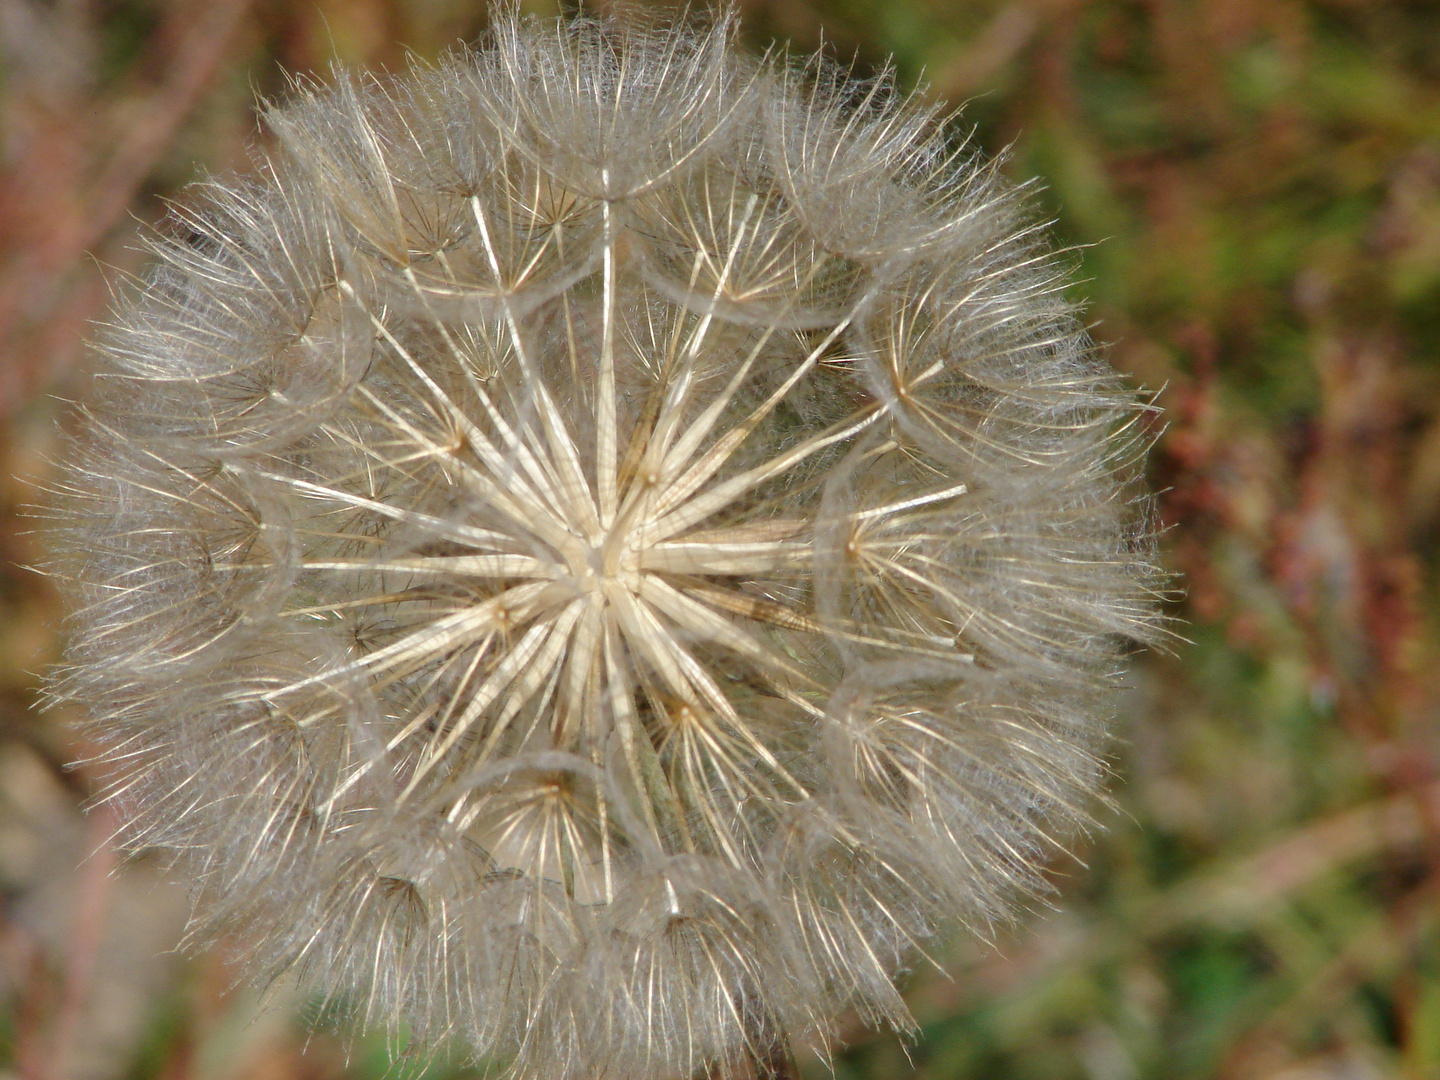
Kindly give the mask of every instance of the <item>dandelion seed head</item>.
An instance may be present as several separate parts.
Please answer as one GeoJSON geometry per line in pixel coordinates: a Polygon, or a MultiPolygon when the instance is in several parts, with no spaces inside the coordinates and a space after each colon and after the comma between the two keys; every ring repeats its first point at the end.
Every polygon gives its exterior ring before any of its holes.
{"type": "Polygon", "coordinates": [[[765,1052],[759,1038],[825,1035],[843,1010],[909,1029],[893,978],[949,925],[983,929],[1044,888],[1039,868],[1086,817],[1104,772],[1100,756],[1123,641],[1154,635],[1157,575],[1136,466],[1144,445],[1138,401],[1097,356],[1061,292],[1067,276],[996,169],[953,141],[937,115],[889,85],[741,57],[728,15],[705,29],[501,20],[484,45],[388,83],[343,75],[267,113],[278,144],[253,181],[216,182],[154,242],[155,268],[102,337],[104,365],[58,497],[58,572],[72,594],[71,645],[53,693],[82,705],[114,764],[130,844],[175,851],[197,883],[194,936],[243,933],[258,976],[288,972],[431,1045],[453,1037],[524,1076],[686,1076],[765,1052]]]}

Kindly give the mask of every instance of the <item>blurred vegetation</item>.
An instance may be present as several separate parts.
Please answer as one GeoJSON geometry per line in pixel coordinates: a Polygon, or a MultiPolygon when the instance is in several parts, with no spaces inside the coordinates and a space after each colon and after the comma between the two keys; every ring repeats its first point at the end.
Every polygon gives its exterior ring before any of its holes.
{"type": "MultiPolygon", "coordinates": [[[[1115,807],[1075,864],[1055,867],[1056,902],[995,942],[954,941],[941,973],[917,969],[908,994],[924,1032],[913,1046],[854,1026],[834,1066],[841,1080],[917,1076],[937,1080],[1351,1080],[1440,1078],[1440,669],[1436,542],[1440,529],[1440,5],[1392,0],[746,0],[744,31],[757,48],[788,40],[797,54],[824,44],[863,73],[892,61],[900,83],[964,109],[959,121],[1018,178],[1043,177],[1037,200],[1082,267],[1076,286],[1115,365],[1160,394],[1165,420],[1152,461],[1168,560],[1185,585],[1174,611],[1189,640],[1170,655],[1138,656],[1115,750],[1115,807]]],[[[0,456],[12,474],[0,498],[0,1077],[341,1079],[400,1075],[383,1040],[348,1045],[324,1020],[312,1033],[282,992],[262,1019],[220,955],[176,955],[184,895],[142,857],[115,873],[102,850],[110,821],[78,812],[91,784],[65,717],[36,712],[38,675],[57,655],[55,603],[44,581],[22,568],[41,554],[20,510],[45,480],[62,398],[84,396],[86,323],[103,316],[108,282],[138,267],[135,232],[201,171],[243,170],[259,142],[255,96],[285,93],[285,72],[324,75],[332,61],[395,70],[484,30],[483,4],[449,0],[0,0],[0,456]]],[[[469,1074],[431,1062],[430,1080],[469,1074]]]]}

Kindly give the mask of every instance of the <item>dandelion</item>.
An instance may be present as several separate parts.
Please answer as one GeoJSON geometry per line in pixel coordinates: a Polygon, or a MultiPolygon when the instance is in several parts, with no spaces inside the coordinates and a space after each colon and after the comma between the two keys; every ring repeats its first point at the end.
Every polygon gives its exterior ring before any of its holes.
{"type": "Polygon", "coordinates": [[[257,977],[288,973],[431,1046],[455,1038],[521,1077],[681,1077],[781,1061],[788,1038],[824,1038],[843,1009],[904,1029],[912,1024],[892,980],[947,926],[984,929],[1044,888],[1040,867],[1085,818],[1103,777],[1103,733],[1123,641],[1153,632],[1156,573],[1136,474],[1138,401],[1096,355],[1060,291],[1067,280],[1013,191],[917,101],[829,69],[741,58],[725,15],[707,30],[500,20],[484,46],[390,82],[342,77],[268,113],[279,147],[254,181],[213,183],[154,245],[155,267],[103,336],[101,372],[60,495],[59,570],[72,594],[71,644],[53,693],[83,706],[114,767],[129,843],[174,851],[196,883],[195,936],[242,933],[257,977]]]}

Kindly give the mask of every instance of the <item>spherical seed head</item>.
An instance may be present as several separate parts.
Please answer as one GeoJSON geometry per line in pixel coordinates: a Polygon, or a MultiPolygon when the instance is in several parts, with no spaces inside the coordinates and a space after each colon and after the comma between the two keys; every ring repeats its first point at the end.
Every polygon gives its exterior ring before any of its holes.
{"type": "Polygon", "coordinates": [[[1092,801],[1120,642],[1154,628],[1152,543],[1134,485],[1137,401],[1095,355],[1060,294],[1064,279],[1003,182],[890,85],[740,58],[725,17],[710,29],[644,30],[586,21],[547,26],[503,19],[484,46],[387,84],[344,77],[268,114],[279,148],[255,182],[210,185],[201,208],[180,213],[141,292],[121,306],[101,346],[107,363],[63,486],[60,571],[73,592],[72,642],[55,693],[84,705],[114,762],[132,842],[180,852],[198,882],[197,933],[248,932],[258,975],[289,971],[430,1043],[454,1036],[528,1077],[679,1077],[765,1051],[764,1039],[824,1032],[842,1009],[906,1027],[892,977],[937,930],[956,922],[983,927],[1042,886],[1038,867],[1092,801]]]}

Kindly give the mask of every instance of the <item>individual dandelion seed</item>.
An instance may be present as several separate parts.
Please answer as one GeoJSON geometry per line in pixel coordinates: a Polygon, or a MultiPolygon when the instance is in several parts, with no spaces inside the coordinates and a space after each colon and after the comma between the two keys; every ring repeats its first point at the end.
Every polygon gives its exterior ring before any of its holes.
{"type": "Polygon", "coordinates": [[[243,934],[258,977],[290,972],[430,1047],[453,1037],[522,1077],[683,1077],[781,1060],[787,1038],[824,1037],[844,1009],[905,1029],[911,1022],[892,980],[938,931],[957,924],[984,929],[1044,887],[1040,868],[1093,802],[1123,641],[1155,633],[1153,542],[1136,482],[1140,405],[1095,353],[1061,293],[1067,277],[994,167],[954,144],[937,115],[889,86],[737,55],[731,15],[705,29],[500,20],[483,46],[388,83],[342,76],[267,114],[279,147],[252,182],[213,183],[154,245],[155,268],[103,334],[101,371],[57,499],[57,570],[72,594],[69,653],[52,693],[83,706],[114,767],[130,844],[173,850],[196,882],[195,935],[243,934]]]}

